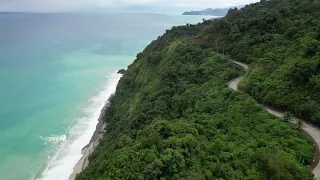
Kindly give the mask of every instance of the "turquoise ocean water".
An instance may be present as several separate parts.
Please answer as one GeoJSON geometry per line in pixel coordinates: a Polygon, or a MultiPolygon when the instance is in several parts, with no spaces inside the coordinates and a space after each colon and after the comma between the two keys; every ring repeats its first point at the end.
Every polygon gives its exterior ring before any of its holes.
{"type": "Polygon", "coordinates": [[[120,76],[115,73],[119,69],[127,67],[134,59],[136,54],[144,49],[144,47],[174,25],[200,22],[205,17],[155,14],[52,14],[0,13],[0,180],[19,180],[38,179],[61,180],[68,179],[76,162],[80,159],[82,147],[88,143],[95,128],[100,111],[106,101],[115,88],[120,76]]]}

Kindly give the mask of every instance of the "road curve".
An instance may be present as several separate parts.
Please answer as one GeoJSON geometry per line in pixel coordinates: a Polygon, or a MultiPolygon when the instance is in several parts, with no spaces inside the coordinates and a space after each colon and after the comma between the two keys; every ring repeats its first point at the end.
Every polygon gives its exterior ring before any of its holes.
{"type": "MultiPolygon", "coordinates": [[[[312,125],[305,122],[303,122],[303,129],[313,141],[314,143],[318,153],[316,153],[317,155],[320,151],[320,130],[316,127],[312,125]]],[[[319,158],[316,158],[313,160],[318,162],[314,162],[316,165],[312,171],[312,172],[317,180],[320,180],[320,169],[319,158]]],[[[238,86],[239,82],[243,79],[242,75],[241,77],[238,77],[228,82],[228,86],[234,90],[238,91],[238,86]]],[[[272,109],[268,107],[263,105],[269,113],[270,113],[278,117],[283,118],[284,112],[274,109],[272,109]]],[[[248,69],[248,65],[240,62],[235,61],[233,62],[246,69],[248,69]]],[[[293,117],[291,123],[297,124],[295,123],[297,123],[299,119],[295,117],[293,117]]]]}

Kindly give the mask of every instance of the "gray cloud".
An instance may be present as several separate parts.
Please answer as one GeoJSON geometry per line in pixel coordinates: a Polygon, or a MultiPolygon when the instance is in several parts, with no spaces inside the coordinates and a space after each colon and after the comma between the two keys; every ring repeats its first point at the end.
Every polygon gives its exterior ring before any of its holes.
{"type": "Polygon", "coordinates": [[[134,0],[0,0],[0,11],[21,11],[44,12],[67,11],[85,11],[89,9],[92,10],[96,8],[99,9],[119,9],[131,7],[148,7],[152,9],[162,8],[179,9],[199,9],[211,7],[213,8],[226,7],[236,5],[247,4],[259,1],[257,0],[196,0],[198,1],[192,0],[138,0],[132,1],[134,0]]]}
{"type": "Polygon", "coordinates": [[[13,1],[15,0],[0,0],[0,4],[8,3],[13,1]]]}

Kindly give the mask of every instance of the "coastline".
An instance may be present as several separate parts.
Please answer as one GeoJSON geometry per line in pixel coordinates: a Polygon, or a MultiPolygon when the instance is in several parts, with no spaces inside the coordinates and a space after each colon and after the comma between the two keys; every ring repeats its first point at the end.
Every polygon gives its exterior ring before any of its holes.
{"type": "Polygon", "coordinates": [[[84,169],[85,170],[89,163],[88,158],[90,155],[95,149],[98,146],[101,139],[102,138],[105,131],[106,125],[106,121],[105,123],[104,118],[107,112],[107,109],[110,105],[111,99],[113,98],[114,94],[112,94],[106,102],[104,106],[101,110],[101,111],[100,115],[98,119],[98,123],[96,126],[96,128],[88,144],[82,148],[81,152],[82,156],[81,158],[74,167],[73,170],[72,174],[70,175],[69,180],[75,180],[77,174],[81,173],[84,169]]]}

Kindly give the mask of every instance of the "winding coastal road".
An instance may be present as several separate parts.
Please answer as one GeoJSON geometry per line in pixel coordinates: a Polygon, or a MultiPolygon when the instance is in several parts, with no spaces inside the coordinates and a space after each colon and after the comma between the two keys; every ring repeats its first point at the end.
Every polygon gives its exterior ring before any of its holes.
{"type": "MultiPolygon", "coordinates": [[[[318,154],[320,151],[320,130],[316,127],[303,121],[303,129],[306,134],[312,139],[317,150],[316,156],[318,156],[318,154]]],[[[320,158],[316,157],[313,162],[314,166],[312,172],[317,180],[320,180],[320,168],[319,159],[320,158]]],[[[234,90],[238,91],[238,86],[239,82],[243,79],[242,75],[241,77],[238,77],[228,82],[228,86],[234,90]]],[[[270,113],[278,117],[283,118],[284,112],[278,110],[272,109],[268,107],[263,105],[269,113],[270,113]]],[[[247,70],[248,69],[248,65],[240,62],[234,61],[234,63],[235,63],[247,70]]],[[[295,124],[297,123],[299,119],[295,117],[293,117],[291,121],[291,123],[295,124]]]]}

